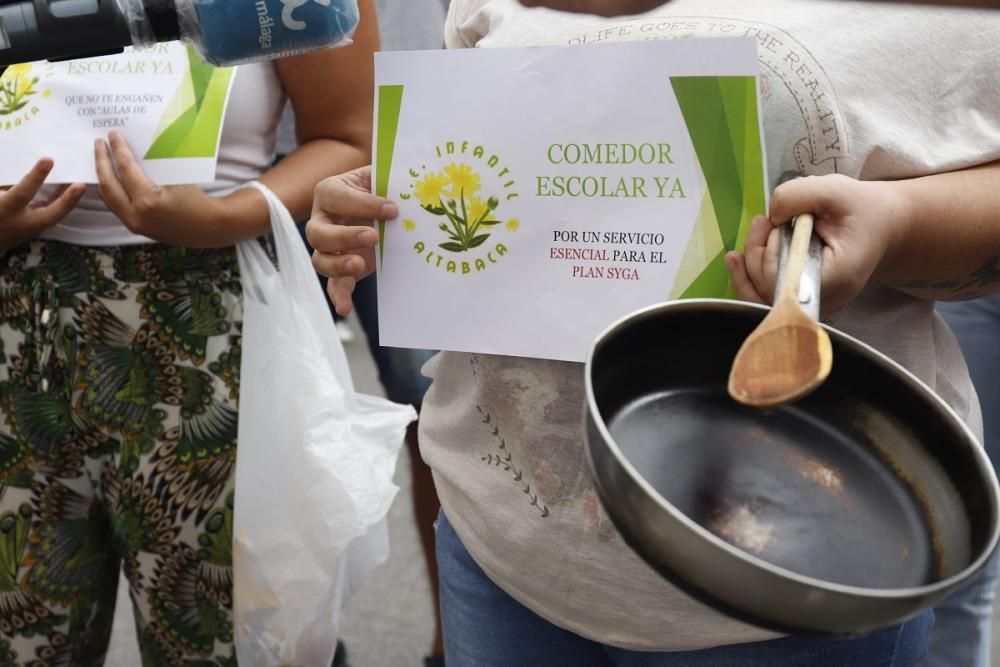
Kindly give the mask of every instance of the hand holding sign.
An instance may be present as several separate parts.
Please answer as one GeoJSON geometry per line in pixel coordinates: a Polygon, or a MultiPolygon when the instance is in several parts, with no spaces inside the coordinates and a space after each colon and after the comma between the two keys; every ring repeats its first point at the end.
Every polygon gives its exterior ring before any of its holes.
{"type": "Polygon", "coordinates": [[[235,242],[264,234],[268,227],[266,207],[262,198],[254,192],[243,190],[223,198],[212,197],[196,186],[160,186],[150,180],[122,136],[112,132],[108,141],[98,140],[95,144],[95,163],[99,181],[98,192],[110,210],[116,214],[130,231],[166,244],[195,248],[216,248],[231,245],[235,242]]]}
{"type": "Polygon", "coordinates": [[[22,177],[44,154],[55,160],[49,180],[59,183],[97,183],[93,160],[88,149],[96,139],[114,128],[128,139],[148,174],[162,184],[210,183],[214,180],[223,118],[235,70],[214,68],[201,62],[194,53],[175,41],[140,50],[130,49],[119,55],[55,63],[43,62],[18,64],[0,74],[0,143],[4,148],[0,169],[0,185],[10,185],[22,177]]]}
{"type": "Polygon", "coordinates": [[[0,251],[5,251],[34,239],[46,229],[60,222],[76,205],[85,190],[84,185],[78,184],[61,188],[47,201],[40,203],[32,203],[55,164],[50,158],[43,158],[37,162],[31,170],[20,182],[8,189],[0,189],[0,251]]]}
{"type": "Polygon", "coordinates": [[[339,314],[347,316],[352,308],[352,295],[357,281],[375,271],[375,247],[379,241],[377,232],[371,228],[373,219],[393,220],[398,216],[398,210],[395,204],[371,194],[371,167],[367,166],[320,182],[316,189],[312,217],[306,227],[307,238],[314,249],[313,264],[319,273],[330,277],[328,292],[339,314]]]}

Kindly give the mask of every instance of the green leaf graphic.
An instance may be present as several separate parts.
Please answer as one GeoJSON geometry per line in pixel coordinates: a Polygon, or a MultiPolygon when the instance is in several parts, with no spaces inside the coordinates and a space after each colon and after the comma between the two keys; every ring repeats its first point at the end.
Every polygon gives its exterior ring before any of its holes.
{"type": "Polygon", "coordinates": [[[742,246],[752,215],[764,212],[763,152],[760,139],[756,84],[755,77],[732,76],[728,77],[672,77],[671,84],[689,132],[708,193],[699,215],[699,225],[714,225],[712,229],[696,229],[681,265],[690,266],[695,260],[701,264],[700,272],[690,278],[689,284],[681,287],[680,298],[733,296],[724,264],[725,253],[742,246]],[[706,239],[717,238],[721,240],[723,250],[705,257],[706,239]]]}
{"type": "Polygon", "coordinates": [[[145,155],[145,159],[186,158],[212,157],[216,154],[228,92],[235,72],[234,68],[217,68],[200,60],[193,48],[188,46],[188,71],[167,110],[167,117],[176,113],[179,107],[184,108],[173,121],[160,130],[152,145],[145,155]]]}

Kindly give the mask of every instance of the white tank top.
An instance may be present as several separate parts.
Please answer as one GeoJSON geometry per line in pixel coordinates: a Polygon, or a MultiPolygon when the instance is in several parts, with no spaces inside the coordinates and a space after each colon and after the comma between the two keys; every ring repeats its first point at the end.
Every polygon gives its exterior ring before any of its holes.
{"type": "MultiPolygon", "coordinates": [[[[273,63],[264,62],[240,66],[234,74],[233,86],[223,123],[215,182],[204,186],[204,190],[213,195],[224,195],[257,178],[270,168],[275,154],[276,129],[286,98],[273,63]]],[[[47,230],[40,238],[90,246],[110,246],[139,244],[156,242],[151,239],[131,233],[117,217],[109,211],[97,193],[95,187],[91,186],[72,213],[59,224],[47,230]]]]}

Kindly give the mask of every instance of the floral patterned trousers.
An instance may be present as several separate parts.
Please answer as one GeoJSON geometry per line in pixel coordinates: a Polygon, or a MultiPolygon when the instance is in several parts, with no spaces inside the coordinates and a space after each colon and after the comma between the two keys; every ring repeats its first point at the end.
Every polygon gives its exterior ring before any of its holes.
{"type": "Polygon", "coordinates": [[[239,382],[241,297],[238,268],[234,249],[199,251],[152,245],[101,248],[37,241],[1,255],[0,280],[0,665],[101,666],[108,647],[120,567],[129,581],[143,665],[235,666],[233,647],[231,544],[239,382]]]}

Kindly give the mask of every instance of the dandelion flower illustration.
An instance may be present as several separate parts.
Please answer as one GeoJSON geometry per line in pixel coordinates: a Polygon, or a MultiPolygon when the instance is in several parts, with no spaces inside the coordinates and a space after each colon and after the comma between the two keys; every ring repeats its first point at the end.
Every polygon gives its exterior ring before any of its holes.
{"type": "MultiPolygon", "coordinates": [[[[496,226],[503,224],[497,212],[501,202],[497,196],[488,196],[482,192],[482,177],[473,167],[464,163],[452,162],[432,172],[424,164],[420,170],[410,169],[408,173],[414,180],[411,185],[412,197],[419,201],[422,209],[427,213],[438,218],[434,224],[448,239],[439,239],[438,248],[453,253],[462,253],[478,248],[488,241],[496,226]]],[[[408,231],[414,231],[417,223],[412,219],[405,219],[402,226],[408,231]]],[[[426,231],[430,228],[422,227],[426,231]]]]}
{"type": "Polygon", "coordinates": [[[37,79],[32,80],[25,76],[16,79],[15,90],[15,94],[21,97],[27,96],[32,93],[33,84],[37,82],[37,79]]]}
{"type": "Polygon", "coordinates": [[[460,197],[463,193],[467,196],[471,195],[479,191],[481,186],[481,179],[479,174],[475,173],[469,165],[453,163],[445,167],[444,171],[451,185],[451,189],[448,194],[452,197],[460,197]]]}
{"type": "Polygon", "coordinates": [[[494,205],[491,209],[489,201],[483,201],[477,197],[473,196],[467,196],[467,208],[468,218],[470,222],[475,222],[481,219],[485,221],[491,221],[495,219],[492,212],[495,207],[494,205]]]}
{"type": "Polygon", "coordinates": [[[519,229],[520,225],[520,220],[516,218],[512,218],[507,221],[506,226],[507,230],[511,232],[515,232],[519,229]]]}
{"type": "Polygon", "coordinates": [[[435,207],[440,206],[440,197],[444,189],[448,184],[448,179],[442,174],[433,172],[425,174],[424,178],[417,182],[414,187],[415,194],[422,206],[430,206],[435,207]]]}
{"type": "Polygon", "coordinates": [[[32,64],[28,63],[11,66],[0,75],[0,115],[8,115],[17,111],[26,106],[28,97],[37,93],[34,87],[40,80],[38,76],[31,77],[32,64]]]}
{"type": "Polygon", "coordinates": [[[32,63],[22,63],[9,66],[0,79],[7,80],[19,78],[23,76],[27,76],[32,70],[32,63]]]}

